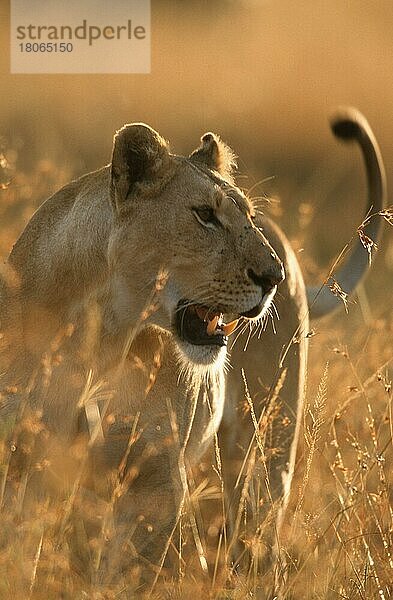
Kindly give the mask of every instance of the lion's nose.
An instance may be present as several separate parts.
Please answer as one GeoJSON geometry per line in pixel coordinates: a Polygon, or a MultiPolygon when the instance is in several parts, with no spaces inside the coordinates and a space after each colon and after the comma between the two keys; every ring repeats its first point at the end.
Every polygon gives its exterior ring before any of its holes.
{"type": "Polygon", "coordinates": [[[247,268],[247,276],[257,285],[262,288],[263,294],[267,294],[276,286],[284,280],[285,276],[283,267],[281,263],[277,262],[274,266],[269,267],[259,274],[255,272],[252,268],[247,268]]]}

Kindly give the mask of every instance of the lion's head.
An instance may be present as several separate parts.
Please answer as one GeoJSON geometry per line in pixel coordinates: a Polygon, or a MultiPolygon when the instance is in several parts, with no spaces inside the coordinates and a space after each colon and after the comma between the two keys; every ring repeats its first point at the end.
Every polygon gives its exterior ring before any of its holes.
{"type": "Polygon", "coordinates": [[[235,159],[232,152],[215,134],[207,133],[202,137],[201,146],[187,158],[171,154],[165,141],[154,130],[143,124],[125,125],[115,137],[111,170],[110,194],[115,214],[115,223],[109,243],[109,263],[114,294],[116,318],[123,323],[129,322],[130,310],[143,312],[146,301],[159,273],[167,273],[167,281],[160,295],[159,308],[146,317],[146,324],[155,324],[173,333],[182,357],[193,363],[211,365],[224,356],[229,335],[240,317],[257,320],[266,312],[280,282],[284,277],[282,264],[255,220],[255,212],[250,200],[234,185],[231,174],[235,159]]]}

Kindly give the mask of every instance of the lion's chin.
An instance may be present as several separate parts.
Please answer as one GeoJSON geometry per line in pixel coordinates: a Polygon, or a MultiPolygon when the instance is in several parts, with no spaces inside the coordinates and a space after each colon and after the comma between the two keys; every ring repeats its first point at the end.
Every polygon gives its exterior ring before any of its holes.
{"type": "Polygon", "coordinates": [[[171,340],[171,348],[175,351],[180,367],[186,369],[193,366],[198,366],[208,369],[212,368],[215,371],[222,369],[225,365],[227,354],[227,344],[221,345],[207,345],[195,344],[179,338],[175,330],[170,330],[166,324],[162,323],[148,323],[140,330],[140,335],[143,335],[143,332],[152,332],[154,336],[166,337],[171,340]]]}
{"type": "Polygon", "coordinates": [[[226,346],[196,345],[182,340],[176,339],[180,362],[185,366],[191,364],[209,368],[209,367],[213,367],[216,369],[224,368],[227,351],[226,346]]]}

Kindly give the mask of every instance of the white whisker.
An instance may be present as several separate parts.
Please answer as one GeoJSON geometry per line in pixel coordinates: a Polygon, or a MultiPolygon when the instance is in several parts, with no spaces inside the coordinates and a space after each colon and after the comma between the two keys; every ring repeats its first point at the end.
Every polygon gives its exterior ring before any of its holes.
{"type": "Polygon", "coordinates": [[[246,330],[248,326],[248,322],[246,321],[245,323],[241,324],[241,326],[230,348],[232,350],[235,344],[239,338],[246,330]]]}
{"type": "Polygon", "coordinates": [[[273,300],[272,299],[271,306],[274,312],[277,319],[278,320],[280,320],[279,314],[276,306],[273,300]]]}
{"type": "Polygon", "coordinates": [[[250,321],[249,324],[249,331],[246,342],[243,349],[244,353],[247,349],[248,345],[251,338],[252,332],[252,321],[250,321]]]}

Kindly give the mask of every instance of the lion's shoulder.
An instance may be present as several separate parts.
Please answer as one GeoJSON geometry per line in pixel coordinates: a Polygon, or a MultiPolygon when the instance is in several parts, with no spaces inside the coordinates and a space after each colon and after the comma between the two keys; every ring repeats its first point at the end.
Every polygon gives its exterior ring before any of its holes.
{"type": "Polygon", "coordinates": [[[44,297],[51,285],[66,286],[70,289],[87,280],[100,269],[100,263],[104,269],[106,247],[105,243],[109,234],[112,218],[112,211],[108,197],[108,192],[110,177],[110,170],[108,166],[87,174],[71,182],[59,190],[44,202],[36,211],[12,249],[9,261],[18,274],[22,288],[29,290],[29,295],[44,297]],[[79,284],[76,275],[78,271],[79,284]]]}

